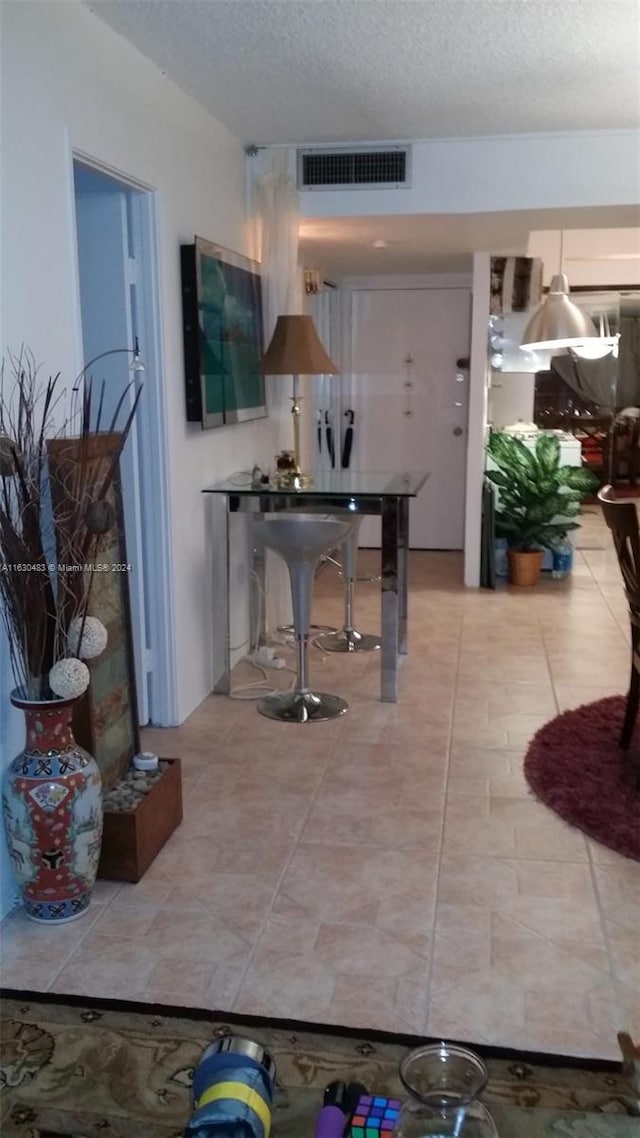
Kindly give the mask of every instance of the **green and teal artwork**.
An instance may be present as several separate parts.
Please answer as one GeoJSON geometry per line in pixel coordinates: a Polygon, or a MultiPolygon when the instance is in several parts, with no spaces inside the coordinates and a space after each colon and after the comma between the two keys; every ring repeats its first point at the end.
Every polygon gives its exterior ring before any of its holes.
{"type": "Polygon", "coordinates": [[[264,378],[261,369],[263,346],[261,284],[258,263],[197,237],[193,246],[182,246],[182,269],[187,405],[187,418],[209,428],[266,416],[264,378]]]}

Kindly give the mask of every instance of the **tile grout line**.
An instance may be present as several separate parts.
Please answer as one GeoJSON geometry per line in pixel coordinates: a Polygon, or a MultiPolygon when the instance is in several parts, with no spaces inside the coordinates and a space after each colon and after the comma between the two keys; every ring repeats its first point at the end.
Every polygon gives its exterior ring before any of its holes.
{"type": "MultiPolygon", "coordinates": [[[[609,968],[609,974],[614,992],[616,1008],[619,1016],[624,1020],[623,1009],[621,1005],[618,989],[618,983],[610,939],[607,928],[598,885],[595,865],[590,844],[585,835],[584,842],[591,881],[609,968]]],[[[562,713],[552,666],[550,661],[544,628],[541,620],[541,634],[558,713],[562,713]]],[[[613,615],[619,627],[619,623],[604,594],[588,560],[581,550],[581,555],[591,578],[609,610],[613,615]]]]}
{"type": "Polygon", "coordinates": [[[433,976],[438,907],[439,890],[445,830],[445,821],[447,810],[452,745],[459,677],[462,655],[462,646],[465,612],[465,604],[463,599],[458,619],[458,648],[456,656],[456,665],[453,683],[453,696],[449,721],[449,734],[446,757],[442,815],[440,827],[434,890],[433,914],[430,935],[430,945],[426,989],[426,1006],[423,1024],[423,1034],[426,1034],[430,1013],[432,980],[433,976]]]}
{"type": "MultiPolygon", "coordinates": [[[[553,949],[559,949],[573,957],[574,953],[561,941],[554,940],[550,933],[541,931],[526,924],[521,917],[512,914],[503,910],[491,910],[491,920],[497,916],[510,922],[515,925],[530,937],[535,937],[553,949]]],[[[611,970],[604,970],[597,965],[586,962],[588,966],[613,980],[611,970]]],[[[581,865],[586,863],[565,863],[581,865]]],[[[591,947],[600,947],[596,944],[591,947]]],[[[521,981],[513,981],[519,984],[521,981]]]]}
{"type": "MultiPolygon", "coordinates": [[[[436,973],[434,958],[435,935],[439,926],[439,909],[440,899],[440,890],[444,868],[442,864],[447,837],[446,811],[451,802],[448,797],[455,774],[451,771],[453,746],[456,738],[456,719],[465,688],[466,681],[464,668],[468,650],[465,637],[473,635],[477,596],[474,601],[474,592],[463,591],[464,598],[458,610],[449,614],[451,641],[455,640],[453,633],[458,629],[458,636],[450,662],[447,654],[447,679],[451,694],[451,704],[448,715],[448,726],[444,725],[440,754],[442,782],[442,812],[436,832],[438,839],[431,861],[429,876],[432,877],[433,901],[432,920],[424,922],[423,927],[426,933],[429,923],[431,928],[431,949],[427,951],[425,962],[426,986],[421,1002],[420,1014],[426,1027],[432,1014],[431,1004],[436,973]],[[455,668],[451,667],[455,659],[455,668]]],[[[280,871],[276,870],[271,887],[267,889],[265,900],[267,904],[264,917],[257,925],[257,932],[245,940],[248,953],[247,961],[239,971],[239,979],[229,986],[227,1006],[231,1009],[237,1006],[246,990],[247,979],[270,921],[275,922],[280,919],[273,915],[277,901],[283,891],[284,881],[293,861],[300,851],[300,846],[309,848],[304,838],[305,829],[322,793],[330,784],[332,765],[345,749],[345,725],[350,717],[345,716],[335,735],[328,735],[325,745],[321,745],[319,758],[311,760],[310,770],[317,774],[317,768],[321,771],[317,785],[310,788],[307,808],[301,802],[302,814],[298,816],[301,826],[295,828],[291,837],[291,848],[284,850],[280,871]]],[[[590,866],[590,881],[594,907],[594,918],[596,929],[599,922],[605,937],[607,952],[603,953],[602,982],[611,983],[612,990],[608,1002],[612,1015],[620,1016],[620,1008],[623,1004],[624,984],[624,968],[617,974],[612,961],[612,948],[616,941],[606,935],[602,900],[606,895],[606,875],[602,879],[604,883],[598,891],[596,875],[599,868],[593,855],[593,846],[585,842],[586,854],[584,860],[574,864],[590,866]],[[606,960],[610,961],[607,974],[606,960]]],[[[546,596],[552,595],[552,602],[545,613],[544,597],[538,597],[534,606],[535,620],[533,627],[537,639],[542,649],[540,660],[544,659],[546,675],[550,684],[553,705],[558,711],[560,707],[559,693],[563,681],[560,673],[557,687],[551,664],[554,649],[552,621],[562,620],[569,601],[563,590],[552,589],[546,596]]],[[[80,958],[80,950],[104,914],[108,913],[117,902],[115,894],[96,906],[97,912],[95,916],[88,914],[82,919],[89,921],[85,930],[79,934],[81,938],[69,952],[66,958],[42,990],[48,990],[55,985],[60,975],[74,957],[80,958]]],[[[582,562],[586,568],[584,584],[587,589],[577,591],[577,599],[594,600],[599,607],[602,598],[605,603],[605,611],[613,613],[614,627],[622,629],[622,622],[616,617],[612,607],[615,593],[610,589],[611,604],[604,592],[608,582],[599,583],[585,556],[581,553],[582,562]]],[[[506,609],[499,604],[494,609],[488,596],[479,612],[489,611],[493,620],[499,627],[513,625],[514,617],[525,625],[524,631],[529,635],[530,631],[526,617],[527,605],[509,603],[506,609]]],[[[369,663],[366,669],[361,669],[357,685],[359,689],[365,683],[367,690],[349,692],[348,697],[354,703],[373,699],[369,691],[370,684],[365,682],[365,677],[370,667],[369,663]]],[[[450,574],[443,580],[429,581],[428,593],[437,600],[440,587],[449,595],[457,586],[451,584],[450,574]]],[[[555,948],[555,942],[549,938],[549,934],[527,928],[520,918],[512,918],[520,929],[530,932],[555,948]]],[[[194,778],[190,791],[185,796],[185,802],[194,803],[197,799],[196,791],[208,765],[194,778]]],[[[492,637],[486,619],[483,626],[477,629],[477,645],[480,649],[492,637]]],[[[225,740],[232,740],[237,727],[247,723],[247,715],[242,715],[240,724],[232,723],[224,734],[225,740]]],[[[527,649],[507,643],[504,650],[507,654],[506,667],[510,658],[527,649]]],[[[551,865],[564,866],[574,858],[535,858],[551,865]]],[[[393,928],[390,928],[387,952],[383,960],[393,956],[393,928]]],[[[528,744],[522,731],[523,739],[522,747],[518,743],[518,770],[522,765],[522,752],[528,744]]],[[[521,860],[518,854],[496,856],[496,862],[510,863],[514,857],[521,860]]],[[[495,748],[496,755],[508,747],[508,743],[495,748]]],[[[424,761],[431,765],[427,743],[424,761]]],[[[437,666],[442,667],[442,656],[436,652],[437,666]]],[[[252,739],[247,742],[259,749],[260,742],[252,739]]],[[[362,929],[362,925],[345,922],[349,927],[362,929]]],[[[569,626],[573,628],[571,611],[568,612],[569,626]]],[[[163,902],[161,906],[170,912],[169,903],[163,902]]],[[[411,701],[422,698],[419,693],[411,697],[411,701]]],[[[431,632],[434,637],[436,625],[433,620],[431,632]]],[[[428,616],[428,611],[423,614],[421,606],[419,617],[428,616]]],[[[252,708],[245,709],[250,720],[252,708]]],[[[579,603],[576,617],[580,617],[581,607],[579,603]]],[[[380,848],[372,842],[371,849],[380,848]]],[[[200,750],[203,744],[198,744],[195,750],[200,750]]],[[[491,682],[497,684],[502,681],[496,680],[491,682]]],[[[562,649],[565,653],[570,645],[562,649]]],[[[321,836],[319,845],[324,844],[321,836]]],[[[304,740],[300,746],[304,750],[304,740]]],[[[429,644],[428,637],[424,644],[429,644]]],[[[468,678],[471,683],[471,672],[468,678]]]]}
{"type": "MultiPolygon", "coordinates": [[[[73,948],[47,985],[46,991],[51,990],[51,986],[55,984],[62,971],[67,967],[74,955],[83,944],[86,938],[106,911],[110,910],[112,904],[120,892],[122,883],[120,883],[114,893],[104,905],[96,906],[96,911],[93,918],[82,937],[73,948]]],[[[183,798],[185,806],[194,795],[199,782],[206,776],[208,769],[207,763],[183,798]]],[[[232,735],[237,724],[231,724],[220,742],[226,742],[232,735]]],[[[159,908],[170,910],[164,901],[159,908]]],[[[131,944],[137,944],[137,940],[133,940],[131,944]]],[[[330,755],[327,761],[327,766],[330,759],[330,755]]]]}
{"type": "Polygon", "coordinates": [[[608,610],[611,614],[615,623],[621,631],[625,643],[629,646],[629,635],[628,616],[625,625],[622,624],[617,613],[610,603],[601,583],[592,568],[587,558],[583,555],[585,563],[598,590],[608,610]]]}
{"type": "Polygon", "coordinates": [[[602,905],[602,899],[597,877],[596,866],[589,843],[587,843],[588,862],[597,908],[599,914],[605,947],[609,964],[609,971],[614,992],[616,1009],[619,1019],[620,1028],[624,1027],[626,1018],[618,989],[622,979],[617,975],[617,968],[612,949],[611,939],[607,926],[606,915],[602,905]]]}
{"type": "MultiPolygon", "coordinates": [[[[548,646],[545,634],[545,629],[540,610],[539,604],[536,604],[535,609],[538,622],[540,636],[546,665],[556,708],[556,716],[561,713],[560,704],[552,666],[549,654],[548,646]]],[[[538,602],[543,598],[537,597],[538,602]]]]}
{"type": "Polygon", "coordinates": [[[100,906],[96,905],[94,914],[92,919],[87,926],[79,941],[75,944],[47,984],[45,990],[47,992],[51,991],[58,978],[70,962],[75,953],[81,948],[88,935],[102,914],[102,912],[107,906],[100,906]]]}
{"type": "MultiPolygon", "coordinates": [[[[597,864],[594,860],[591,846],[587,842],[587,849],[591,876],[598,909],[600,916],[604,940],[608,958],[620,1028],[631,1026],[627,1023],[628,1019],[619,989],[623,981],[619,975],[612,948],[612,943],[607,924],[606,913],[603,907],[601,891],[597,874],[597,864]]],[[[601,583],[595,573],[586,556],[584,559],[593,580],[607,608],[611,613],[624,638],[626,644],[629,645],[628,632],[628,624],[623,626],[615,610],[610,603],[601,583]]]]}
{"type": "MultiPolygon", "coordinates": [[[[545,632],[545,627],[540,609],[541,596],[537,596],[535,608],[537,623],[546,666],[556,708],[556,715],[561,713],[560,704],[545,632]]],[[[528,936],[532,935],[538,937],[545,943],[555,950],[558,946],[554,940],[548,936],[535,929],[530,929],[516,918],[506,914],[508,918],[521,928],[528,936]]],[[[607,953],[609,967],[608,977],[613,981],[611,966],[611,958],[606,941],[601,912],[597,897],[594,890],[594,898],[596,902],[596,910],[600,919],[601,930],[607,953]]],[[[583,840],[587,863],[591,868],[591,859],[589,846],[585,836],[583,840]]],[[[490,935],[490,951],[492,960],[493,948],[493,936],[490,935]]],[[[565,951],[569,951],[560,943],[559,947],[565,951]]],[[[561,859],[561,864],[567,863],[565,859],[561,859]]],[[[491,923],[495,914],[491,913],[491,923]]],[[[524,767],[525,751],[522,761],[524,767]]]]}
{"type": "Polygon", "coordinates": [[[241,993],[261,939],[265,932],[277,898],[291,863],[299,847],[302,834],[313,809],[335,751],[340,741],[340,731],[330,749],[323,773],[310,799],[308,808],[305,814],[304,820],[294,841],[288,856],[286,857],[272,894],[271,900],[249,953],[247,961],[243,970],[229,1010],[233,1011],[241,993]]]}

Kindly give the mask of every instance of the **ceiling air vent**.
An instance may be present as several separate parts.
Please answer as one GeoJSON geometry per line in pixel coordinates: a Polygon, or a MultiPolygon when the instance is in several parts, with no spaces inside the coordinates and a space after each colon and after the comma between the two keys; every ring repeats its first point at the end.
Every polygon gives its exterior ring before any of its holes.
{"type": "Polygon", "coordinates": [[[307,190],[320,189],[349,189],[405,187],[409,185],[410,161],[410,148],[405,146],[376,148],[346,149],[319,149],[299,150],[297,154],[298,166],[298,188],[307,190]]]}

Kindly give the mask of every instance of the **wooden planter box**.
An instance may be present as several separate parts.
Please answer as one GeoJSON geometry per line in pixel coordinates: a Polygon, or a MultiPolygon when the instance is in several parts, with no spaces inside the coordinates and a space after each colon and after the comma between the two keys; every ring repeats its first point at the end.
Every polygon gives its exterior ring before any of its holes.
{"type": "Polygon", "coordinates": [[[183,819],[180,759],[161,759],[169,764],[163,775],[141,801],[134,811],[122,812],[105,811],[102,846],[97,877],[109,880],[138,882],[151,864],[164,844],[183,819]]]}

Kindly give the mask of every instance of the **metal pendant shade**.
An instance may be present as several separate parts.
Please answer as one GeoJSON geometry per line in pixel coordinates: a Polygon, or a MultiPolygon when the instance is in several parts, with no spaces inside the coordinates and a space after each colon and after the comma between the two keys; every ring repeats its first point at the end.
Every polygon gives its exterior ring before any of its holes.
{"type": "Polygon", "coordinates": [[[598,332],[591,318],[570,300],[568,278],[562,273],[552,277],[548,295],[532,315],[526,327],[520,346],[532,349],[549,349],[575,346],[583,343],[585,339],[598,338],[598,332]]]}
{"type": "Polygon", "coordinates": [[[317,334],[312,318],[307,315],[282,315],[278,317],[271,341],[262,358],[262,370],[265,375],[309,375],[336,374],[340,371],[327,354],[317,334]]]}

